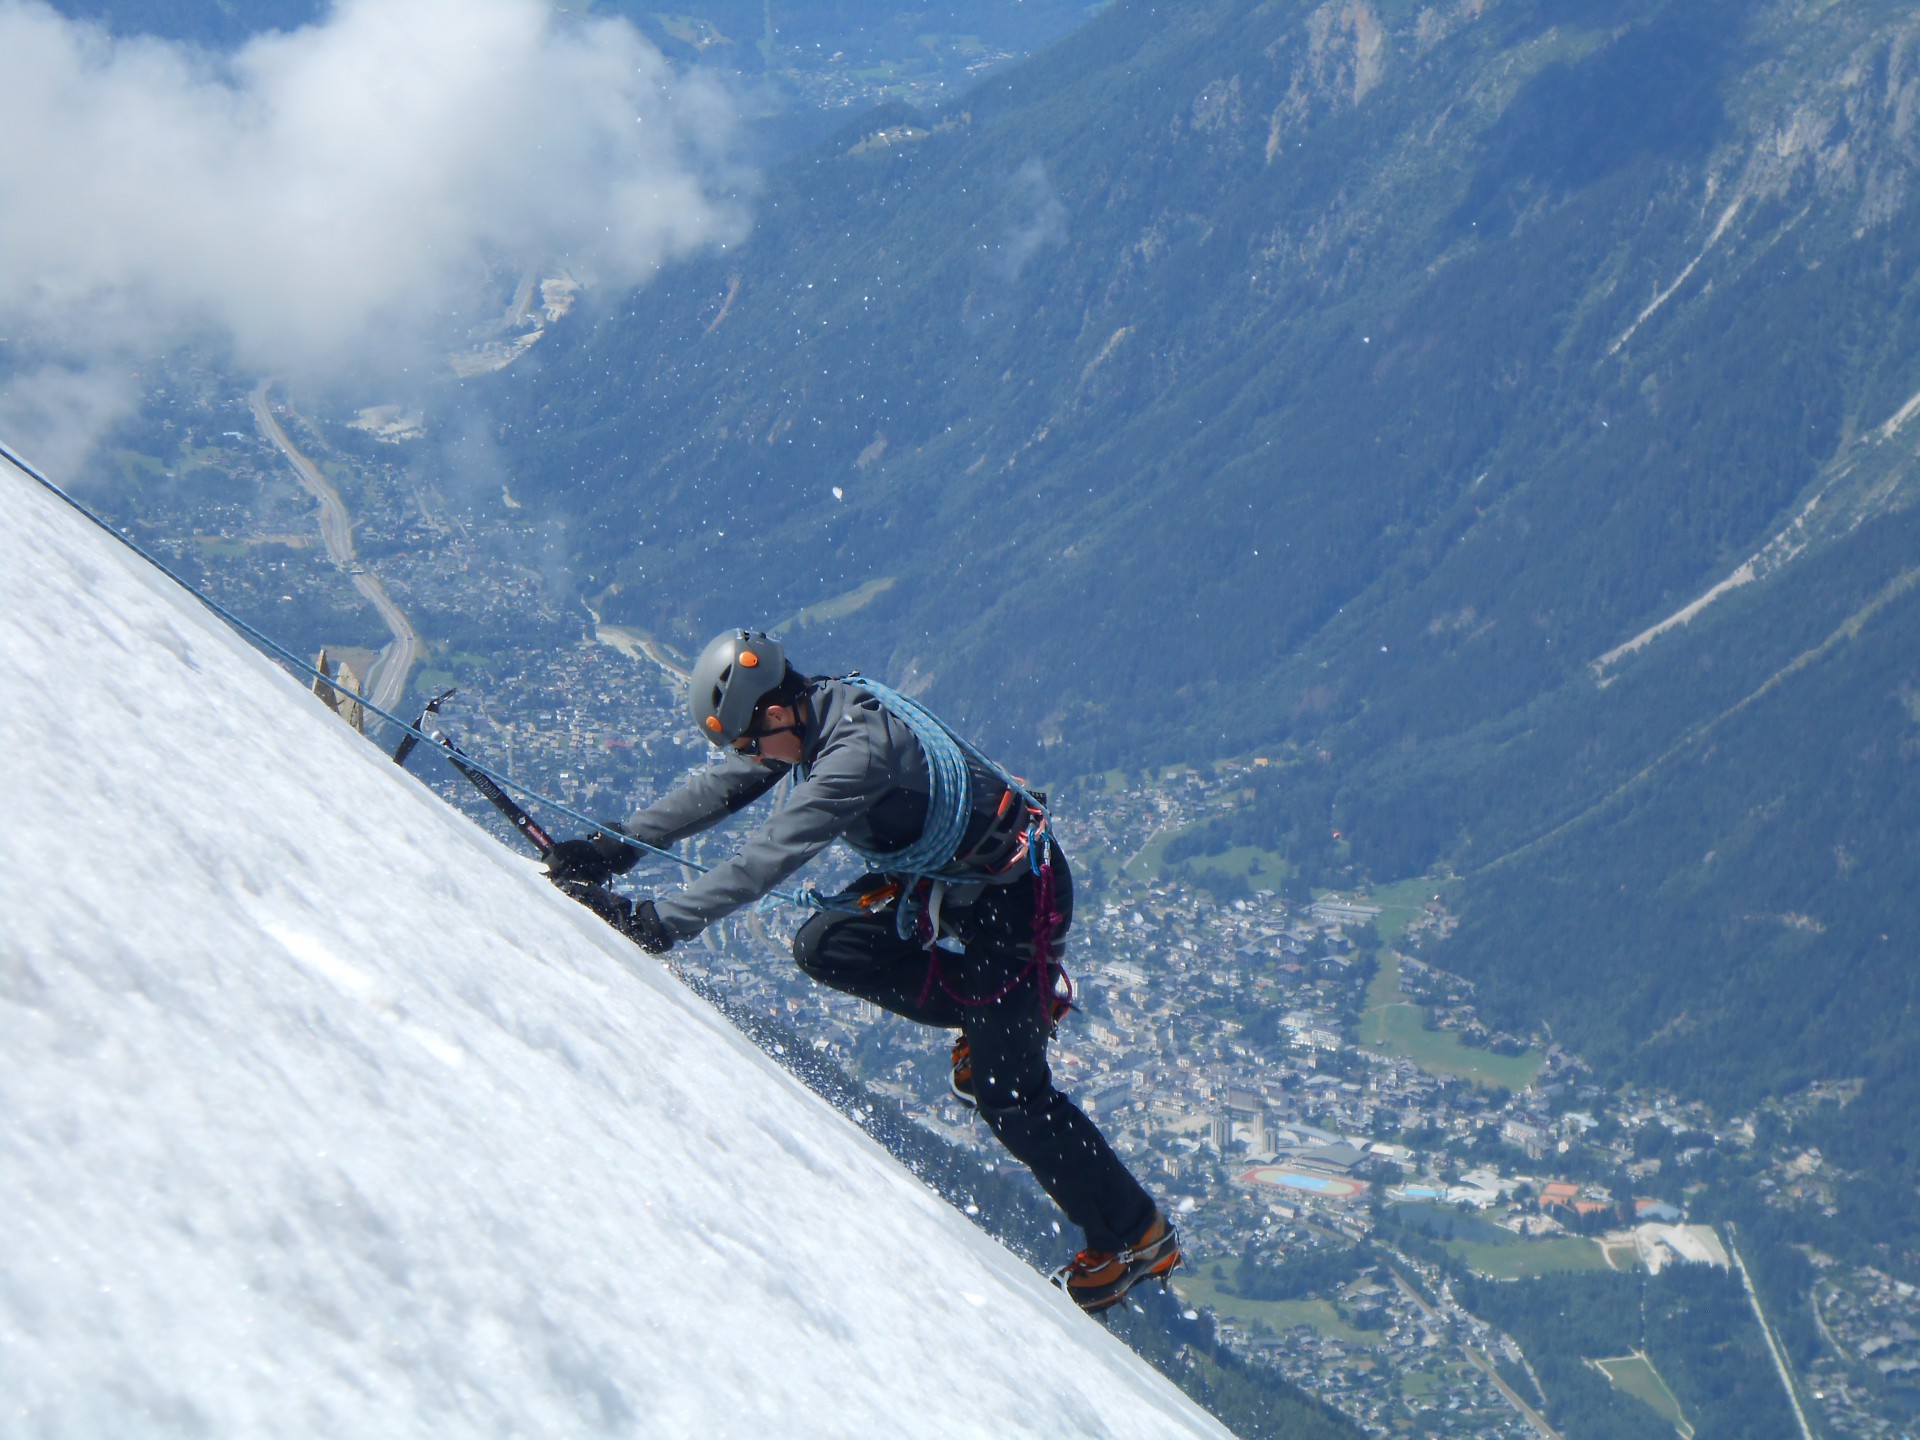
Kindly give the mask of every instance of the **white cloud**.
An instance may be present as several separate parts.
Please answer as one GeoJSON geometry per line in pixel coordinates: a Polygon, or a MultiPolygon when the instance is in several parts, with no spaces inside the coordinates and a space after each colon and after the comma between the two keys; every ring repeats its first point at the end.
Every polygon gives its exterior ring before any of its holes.
{"type": "Polygon", "coordinates": [[[1013,178],[1009,203],[1009,212],[1001,242],[1000,256],[1003,273],[1009,281],[1016,280],[1041,249],[1066,243],[1068,232],[1068,210],[1059,197],[1046,173],[1044,163],[1036,157],[1028,160],[1013,178]]]}
{"type": "Polygon", "coordinates": [[[114,39],[32,0],[0,0],[0,46],[8,76],[0,91],[0,336],[50,370],[15,381],[13,409],[49,388],[73,399],[60,375],[124,374],[138,358],[191,338],[224,338],[247,368],[327,377],[423,353],[458,332],[489,278],[539,259],[560,259],[612,287],[632,286],[669,258],[744,229],[738,174],[729,163],[734,107],[711,79],[678,74],[624,21],[561,16],[544,0],[341,0],[319,25],[261,36],[225,57],[150,39],[114,39]]]}

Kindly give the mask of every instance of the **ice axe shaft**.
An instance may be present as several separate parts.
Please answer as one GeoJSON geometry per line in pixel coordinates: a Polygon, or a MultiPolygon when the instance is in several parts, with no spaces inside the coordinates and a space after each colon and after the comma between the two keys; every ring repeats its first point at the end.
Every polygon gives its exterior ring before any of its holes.
{"type": "Polygon", "coordinates": [[[433,731],[431,739],[445,750],[448,761],[475,786],[528,841],[535,846],[543,859],[554,847],[555,841],[528,813],[525,809],[488,776],[466,763],[459,748],[441,732],[433,731]]]}

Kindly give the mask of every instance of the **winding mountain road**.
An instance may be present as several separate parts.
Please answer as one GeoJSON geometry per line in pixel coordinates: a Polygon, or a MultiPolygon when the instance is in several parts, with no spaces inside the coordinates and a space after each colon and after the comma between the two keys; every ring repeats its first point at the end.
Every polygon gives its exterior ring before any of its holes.
{"type": "Polygon", "coordinates": [[[394,637],[382,650],[363,683],[366,696],[379,708],[393,712],[405,692],[408,679],[423,650],[421,639],[378,577],[363,567],[355,560],[351,516],[337,491],[311,459],[295,447],[272,412],[268,399],[273,380],[265,379],[256,386],[249,397],[258,430],[286,457],[303,485],[319,502],[318,522],[331,560],[347,574],[355,588],[373,604],[394,637]]]}

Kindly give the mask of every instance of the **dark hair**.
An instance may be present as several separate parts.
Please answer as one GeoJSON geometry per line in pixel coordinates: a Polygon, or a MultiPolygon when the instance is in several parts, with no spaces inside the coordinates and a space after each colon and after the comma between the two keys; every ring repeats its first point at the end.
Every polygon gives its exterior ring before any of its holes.
{"type": "Polygon", "coordinates": [[[756,712],[763,711],[767,705],[778,704],[791,709],[806,695],[813,682],[813,677],[802,674],[789,662],[779,683],[763,696],[756,712]]]}

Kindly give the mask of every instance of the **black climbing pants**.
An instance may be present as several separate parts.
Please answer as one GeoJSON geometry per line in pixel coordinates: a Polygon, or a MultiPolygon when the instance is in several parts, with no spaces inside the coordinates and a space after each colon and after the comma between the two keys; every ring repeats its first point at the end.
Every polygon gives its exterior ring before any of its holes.
{"type": "MultiPolygon", "coordinates": [[[[795,962],[813,979],[922,1024],[961,1030],[969,1040],[974,1090],[981,1115],[1007,1150],[1028,1167],[1072,1223],[1084,1229],[1088,1249],[1118,1251],[1142,1235],[1155,1213],[1154,1203],[1086,1115],[1053,1085],[1045,1051],[1053,1029],[1033,957],[1037,886],[1026,877],[990,889],[971,906],[946,912],[942,920],[966,945],[961,954],[899,937],[893,910],[860,914],[822,912],[804,924],[794,941],[795,962]]],[[[1072,916],[1072,881],[1057,847],[1051,854],[1056,920],[1051,953],[1057,958],[1072,916]]],[[[862,891],[880,887],[886,878],[873,874],[859,884],[862,891]]]]}

